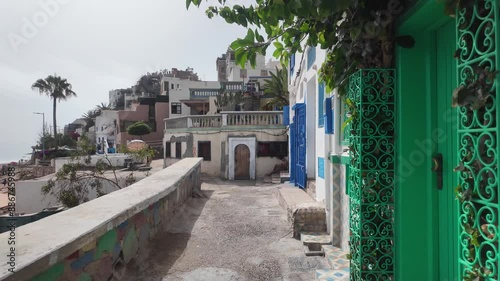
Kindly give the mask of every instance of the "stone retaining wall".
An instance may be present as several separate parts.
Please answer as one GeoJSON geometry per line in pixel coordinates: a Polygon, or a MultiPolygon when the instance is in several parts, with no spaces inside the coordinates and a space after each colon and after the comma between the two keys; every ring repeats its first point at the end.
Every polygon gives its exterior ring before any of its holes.
{"type": "MultiPolygon", "coordinates": [[[[0,264],[0,280],[63,281],[85,281],[120,280],[126,265],[144,248],[157,232],[168,225],[173,215],[185,201],[192,197],[193,191],[201,189],[200,172],[201,158],[187,158],[135,184],[87,203],[28,225],[16,229],[16,262],[14,275],[7,270],[11,267],[7,264],[0,264]]],[[[9,252],[5,253],[7,243],[2,243],[1,255],[5,257],[9,252]]],[[[0,235],[0,241],[7,241],[9,233],[0,235]]]]}
{"type": "Polygon", "coordinates": [[[309,206],[302,206],[298,205],[300,206],[296,206],[292,219],[294,238],[300,239],[300,232],[312,232],[325,233],[327,232],[325,207],[309,206]]]}
{"type": "Polygon", "coordinates": [[[278,200],[283,209],[286,211],[288,220],[292,225],[294,238],[300,239],[300,232],[321,232],[325,233],[327,231],[326,220],[326,213],[324,205],[322,203],[316,202],[304,191],[288,185],[278,186],[275,193],[278,200]]]}

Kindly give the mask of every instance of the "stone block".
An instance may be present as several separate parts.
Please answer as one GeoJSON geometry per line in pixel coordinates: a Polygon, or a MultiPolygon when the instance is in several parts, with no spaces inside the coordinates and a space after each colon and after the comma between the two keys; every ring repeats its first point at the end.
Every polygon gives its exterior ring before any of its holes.
{"type": "Polygon", "coordinates": [[[65,270],[65,267],[64,263],[59,263],[49,268],[48,270],[44,272],[39,274],[30,280],[31,281],[40,281],[55,280],[59,280],[59,278],[63,275],[65,270]]]}
{"type": "Polygon", "coordinates": [[[113,258],[113,262],[116,262],[118,259],[122,250],[122,246],[121,246],[120,242],[116,242],[115,246],[114,247],[112,256],[113,258]]]}
{"type": "Polygon", "coordinates": [[[88,273],[92,276],[92,280],[108,280],[108,278],[112,275],[113,269],[113,259],[111,255],[104,255],[106,256],[102,256],[102,258],[91,263],[84,268],[84,272],[88,273]]]}
{"type": "Polygon", "coordinates": [[[110,254],[114,253],[113,252],[113,249],[117,241],[117,231],[114,229],[109,231],[105,234],[99,238],[96,249],[95,253],[94,260],[100,259],[102,255],[106,252],[110,254]]]}
{"type": "Polygon", "coordinates": [[[71,263],[70,266],[72,270],[80,270],[84,267],[91,263],[93,260],[94,255],[94,251],[90,251],[86,252],[76,260],[71,263]]]}
{"type": "Polygon", "coordinates": [[[90,275],[91,274],[85,273],[87,272],[83,272],[77,277],[76,281],[92,281],[92,279],[90,275]]]}
{"type": "Polygon", "coordinates": [[[96,248],[97,242],[98,241],[94,240],[90,242],[81,248],[81,249],[83,252],[87,252],[92,250],[96,248]]]}
{"type": "Polygon", "coordinates": [[[122,252],[123,250],[123,258],[126,265],[137,253],[139,247],[138,243],[138,239],[135,228],[131,227],[133,228],[130,228],[125,237],[123,241],[122,252]]]}
{"type": "Polygon", "coordinates": [[[144,211],[137,214],[133,217],[133,222],[136,228],[139,229],[143,224],[147,223],[147,218],[145,212],[146,211],[144,211]]]}
{"type": "Polygon", "coordinates": [[[139,248],[144,248],[148,243],[150,239],[151,229],[150,225],[148,224],[143,224],[139,230],[139,248]]]}

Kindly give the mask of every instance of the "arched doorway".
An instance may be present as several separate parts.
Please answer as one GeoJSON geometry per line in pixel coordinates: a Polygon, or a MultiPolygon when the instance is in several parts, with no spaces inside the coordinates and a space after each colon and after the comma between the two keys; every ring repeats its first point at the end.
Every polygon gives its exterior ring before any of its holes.
{"type": "Polygon", "coordinates": [[[250,178],[250,150],[248,146],[244,144],[240,144],[235,147],[234,154],[235,163],[234,170],[234,179],[237,180],[249,180],[250,178]]]}

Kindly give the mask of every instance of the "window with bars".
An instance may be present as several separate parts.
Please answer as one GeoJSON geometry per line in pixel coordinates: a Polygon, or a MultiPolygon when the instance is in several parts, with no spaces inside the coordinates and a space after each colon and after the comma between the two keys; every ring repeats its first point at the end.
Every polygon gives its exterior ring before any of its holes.
{"type": "Polygon", "coordinates": [[[181,103],[176,102],[172,102],[174,103],[171,103],[171,114],[181,114],[182,112],[182,108],[181,103]]]}

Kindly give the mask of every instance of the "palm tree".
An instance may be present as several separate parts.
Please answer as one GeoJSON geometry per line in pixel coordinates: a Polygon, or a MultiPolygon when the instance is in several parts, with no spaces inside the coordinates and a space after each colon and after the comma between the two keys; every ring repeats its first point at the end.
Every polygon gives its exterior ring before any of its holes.
{"type": "Polygon", "coordinates": [[[101,102],[101,104],[96,106],[96,107],[99,111],[106,110],[110,110],[112,109],[110,105],[111,104],[108,104],[101,102]]]}
{"type": "Polygon", "coordinates": [[[86,124],[84,128],[87,130],[91,127],[95,125],[95,123],[94,119],[98,116],[99,116],[101,112],[100,111],[99,109],[95,109],[93,110],[89,110],[81,116],[85,120],[86,124]]]}
{"type": "Polygon", "coordinates": [[[54,74],[53,76],[51,75],[44,79],[39,79],[32,85],[32,89],[37,91],[41,94],[45,94],[53,100],[53,117],[54,137],[57,138],[56,113],[56,109],[57,101],[66,100],[71,97],[75,96],[76,98],[76,93],[72,89],[72,85],[66,81],[68,80],[54,74]]]}
{"type": "Polygon", "coordinates": [[[266,79],[263,87],[265,94],[269,96],[272,99],[264,105],[264,109],[270,109],[276,106],[280,107],[285,106],[289,104],[288,78],[288,71],[286,67],[283,67],[283,69],[276,68],[276,73],[271,73],[271,79],[266,79]]]}

